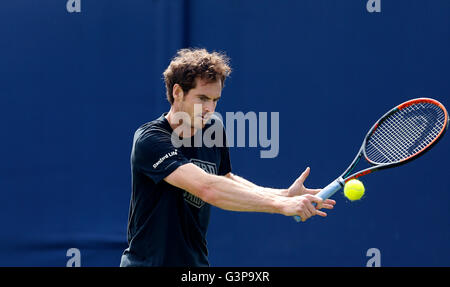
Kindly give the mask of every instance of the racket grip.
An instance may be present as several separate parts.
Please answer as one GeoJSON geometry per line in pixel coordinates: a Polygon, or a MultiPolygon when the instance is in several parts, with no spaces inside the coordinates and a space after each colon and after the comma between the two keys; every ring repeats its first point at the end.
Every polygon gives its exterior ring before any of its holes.
{"type": "MultiPolygon", "coordinates": [[[[345,184],[344,178],[340,177],[339,177],[324,188],[318,193],[316,195],[324,200],[329,198],[342,188],[345,184]]],[[[297,222],[301,222],[301,217],[297,215],[293,217],[297,222]]],[[[313,203],[314,207],[315,206],[317,204],[313,203]]]]}

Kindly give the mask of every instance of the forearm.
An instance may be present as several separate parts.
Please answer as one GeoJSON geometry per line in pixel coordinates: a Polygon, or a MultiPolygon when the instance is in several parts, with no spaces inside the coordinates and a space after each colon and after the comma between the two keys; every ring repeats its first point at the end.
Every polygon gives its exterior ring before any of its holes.
{"type": "Polygon", "coordinates": [[[228,177],[230,179],[245,185],[251,188],[257,187],[257,185],[237,175],[230,172],[225,176],[228,177]]]}
{"type": "Polygon", "coordinates": [[[240,182],[229,178],[229,173],[226,177],[207,173],[192,163],[180,166],[164,180],[172,185],[185,190],[210,204],[226,210],[239,211],[265,212],[268,213],[278,213],[286,215],[290,215],[294,212],[293,208],[297,205],[288,197],[280,196],[271,189],[264,188],[253,184],[240,182]]]}
{"type": "MultiPolygon", "coordinates": [[[[251,182],[245,179],[244,178],[230,172],[227,176],[228,178],[233,180],[234,181],[245,185],[251,188],[255,188],[258,187],[258,186],[251,182]]],[[[287,189],[281,189],[267,188],[266,186],[265,190],[268,192],[281,196],[288,196],[287,189]]]]}
{"type": "MultiPolygon", "coordinates": [[[[208,178],[206,195],[204,200],[215,206],[226,210],[239,211],[247,211],[273,213],[279,213],[283,214],[282,205],[285,198],[274,192],[274,190],[258,186],[234,175],[232,178],[221,176],[209,175],[208,178]]],[[[287,191],[280,190],[279,194],[287,191]]]]}
{"type": "MultiPolygon", "coordinates": [[[[278,195],[287,193],[287,190],[275,190],[262,187],[246,182],[243,183],[229,178],[229,173],[226,177],[207,173],[192,163],[188,163],[179,167],[168,176],[164,180],[168,183],[181,189],[185,190],[206,202],[217,207],[228,210],[235,211],[263,212],[268,213],[279,213],[287,216],[298,215],[304,220],[316,214],[326,216],[326,213],[320,213],[312,204],[314,201],[319,207],[322,200],[309,194],[291,197],[278,195]]],[[[331,207],[330,204],[327,208],[331,207]]]]}

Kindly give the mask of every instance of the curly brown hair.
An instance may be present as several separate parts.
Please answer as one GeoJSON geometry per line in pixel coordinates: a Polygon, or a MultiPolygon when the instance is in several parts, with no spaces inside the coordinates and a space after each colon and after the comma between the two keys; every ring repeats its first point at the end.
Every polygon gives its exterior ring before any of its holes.
{"type": "Polygon", "coordinates": [[[195,88],[196,82],[196,78],[200,78],[209,83],[216,82],[217,80],[221,80],[222,88],[224,87],[225,79],[230,75],[231,71],[229,64],[229,59],[225,54],[216,52],[209,52],[205,49],[196,49],[190,48],[179,50],[163,74],[165,83],[167,100],[172,104],[174,100],[173,95],[173,86],[178,83],[186,94],[192,88],[195,88]]]}

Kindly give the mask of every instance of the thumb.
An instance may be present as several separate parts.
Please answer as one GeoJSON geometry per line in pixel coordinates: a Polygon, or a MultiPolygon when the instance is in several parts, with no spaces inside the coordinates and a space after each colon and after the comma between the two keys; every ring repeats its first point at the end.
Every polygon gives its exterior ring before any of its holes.
{"type": "Polygon", "coordinates": [[[303,183],[309,175],[310,173],[310,169],[308,166],[303,173],[302,173],[298,179],[299,182],[303,183]]]}

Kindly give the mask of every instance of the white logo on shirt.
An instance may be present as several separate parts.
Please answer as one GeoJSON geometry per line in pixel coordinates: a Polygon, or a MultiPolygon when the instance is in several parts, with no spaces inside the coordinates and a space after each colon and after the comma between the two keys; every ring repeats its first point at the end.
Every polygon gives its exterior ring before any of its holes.
{"type": "Polygon", "coordinates": [[[154,164],[153,163],[153,168],[155,168],[160,165],[163,161],[170,157],[177,155],[177,151],[175,148],[175,150],[166,154],[162,157],[154,164]]]}

